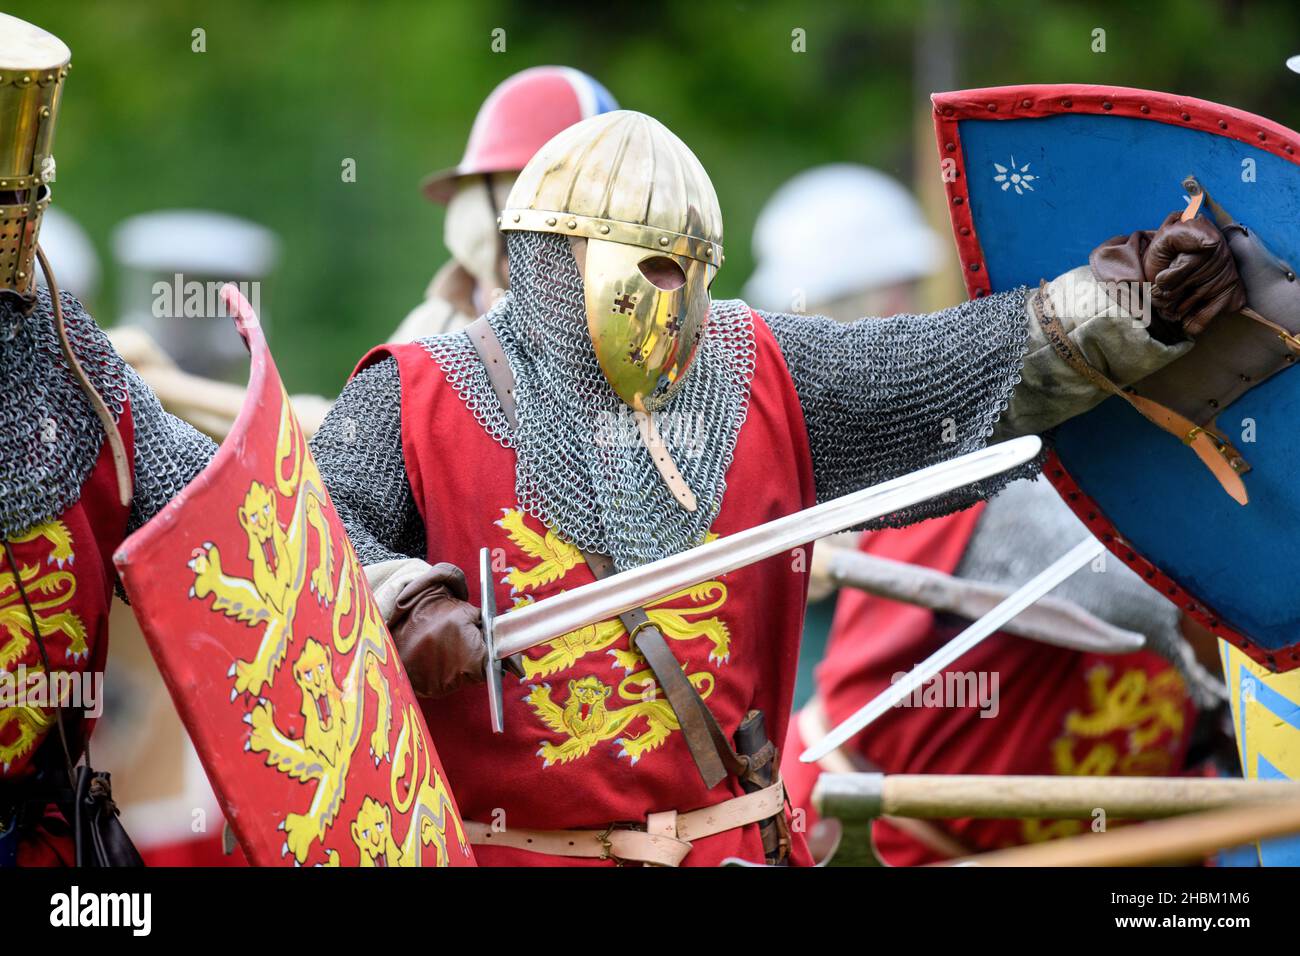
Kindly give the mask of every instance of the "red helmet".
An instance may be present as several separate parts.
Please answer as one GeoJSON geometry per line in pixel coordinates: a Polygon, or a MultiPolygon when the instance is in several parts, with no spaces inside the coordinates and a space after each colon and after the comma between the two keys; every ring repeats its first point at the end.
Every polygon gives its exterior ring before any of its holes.
{"type": "Polygon", "coordinates": [[[563,129],[591,116],[617,109],[617,104],[607,90],[591,77],[575,69],[558,66],[542,66],[528,69],[507,78],[488,96],[476,116],[463,158],[457,166],[431,174],[422,183],[423,193],[434,202],[446,203],[453,194],[458,180],[464,176],[521,170],[538,149],[563,129]]]}

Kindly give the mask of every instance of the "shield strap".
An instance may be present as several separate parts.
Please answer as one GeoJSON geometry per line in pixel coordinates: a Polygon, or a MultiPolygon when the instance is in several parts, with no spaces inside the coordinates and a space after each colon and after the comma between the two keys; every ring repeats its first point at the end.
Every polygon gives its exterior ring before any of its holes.
{"type": "Polygon", "coordinates": [[[1173,409],[1121,387],[1091,365],[1070,339],[1059,319],[1054,312],[1044,282],[1031,298],[1033,311],[1051,346],[1068,365],[1096,387],[1125,401],[1150,422],[1189,446],[1228,494],[1242,506],[1248,503],[1248,494],[1239,473],[1249,468],[1242,456],[1226,438],[1205,426],[1198,425],[1173,409]]]}
{"type": "MultiPolygon", "coordinates": [[[[721,783],[729,772],[744,779],[757,769],[757,761],[736,753],[710,709],[690,682],[659,629],[650,620],[645,608],[636,608],[619,616],[630,637],[631,642],[647,661],[679,723],[689,750],[707,787],[711,789],[721,783]]],[[[466,330],[484,366],[496,396],[511,427],[516,426],[515,382],[506,354],[486,318],[480,316],[466,330]]],[[[608,556],[583,551],[583,555],[594,577],[601,580],[614,572],[613,560],[608,556]]]]}

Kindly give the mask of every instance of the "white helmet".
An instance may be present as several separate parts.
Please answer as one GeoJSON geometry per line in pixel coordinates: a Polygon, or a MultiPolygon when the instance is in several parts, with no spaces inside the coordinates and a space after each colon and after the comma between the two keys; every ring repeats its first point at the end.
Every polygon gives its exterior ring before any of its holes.
{"type": "Polygon", "coordinates": [[[754,307],[789,311],[792,302],[825,303],[859,293],[927,277],[939,268],[942,250],[939,238],[926,223],[919,205],[905,187],[888,175],[865,166],[845,163],[817,167],[800,173],[779,188],[760,213],[752,236],[756,269],[745,287],[744,298],[754,307]]]}

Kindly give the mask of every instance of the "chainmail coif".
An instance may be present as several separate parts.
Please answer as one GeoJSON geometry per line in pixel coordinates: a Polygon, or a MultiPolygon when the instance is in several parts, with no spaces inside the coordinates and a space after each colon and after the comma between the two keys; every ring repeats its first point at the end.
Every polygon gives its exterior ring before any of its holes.
{"type": "Polygon", "coordinates": [[[506,236],[512,289],[487,316],[507,355],[516,380],[518,428],[511,430],[466,333],[420,340],[491,436],[516,452],[516,494],[521,508],[556,530],[581,549],[610,555],[620,570],[674,554],[701,542],[720,508],[739,430],[745,418],[754,366],[753,330],[749,310],[739,302],[714,302],[693,363],[678,388],[654,414],[679,471],[697,498],[697,511],[686,511],[672,496],[639,438],[626,406],[609,385],[598,364],[586,320],[583,281],[565,236],[513,231],[506,236]]]}
{"type": "MultiPolygon", "coordinates": [[[[10,298],[0,299],[0,528],[7,537],[58,515],[80,498],[81,488],[97,460],[104,435],[102,426],[63,358],[53,322],[49,291],[40,289],[35,307],[26,315],[10,298]]],[[[69,338],[86,373],[115,419],[120,416],[128,398],[125,365],[71,295],[60,296],[69,338]]]]}
{"type": "MultiPolygon", "coordinates": [[[[99,456],[104,439],[103,428],[64,359],[54,327],[50,296],[41,288],[34,308],[25,315],[12,301],[0,300],[0,534],[9,536],[56,517],[79,500],[83,486],[99,456]]],[[[215,443],[188,424],[165,412],[150,389],[114,350],[106,335],[72,295],[63,292],[60,298],[69,339],[87,375],[116,421],[129,403],[134,434],[133,498],[126,531],[142,526],[208,463],[216,449],[215,443]]]]}

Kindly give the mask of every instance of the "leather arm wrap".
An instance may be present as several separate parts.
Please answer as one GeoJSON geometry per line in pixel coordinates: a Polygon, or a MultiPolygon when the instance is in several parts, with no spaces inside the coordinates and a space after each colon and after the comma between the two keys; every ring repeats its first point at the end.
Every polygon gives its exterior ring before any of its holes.
{"type": "MultiPolygon", "coordinates": [[[[1124,309],[1111,300],[1088,266],[1081,266],[1047,283],[1044,292],[1072,343],[1092,367],[1120,386],[1127,386],[1155,372],[1191,349],[1190,341],[1167,346],[1149,334],[1140,314],[1124,309]]],[[[1063,360],[1028,307],[1029,344],[1019,382],[1007,409],[995,427],[996,441],[1020,435],[1041,433],[1096,406],[1110,394],[1063,360]]]]}

